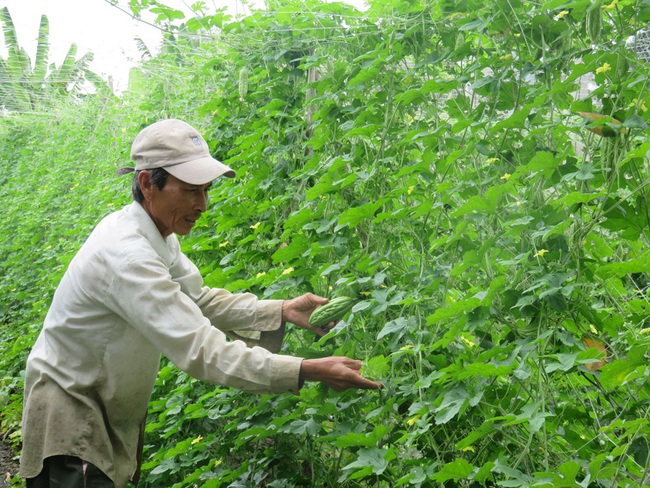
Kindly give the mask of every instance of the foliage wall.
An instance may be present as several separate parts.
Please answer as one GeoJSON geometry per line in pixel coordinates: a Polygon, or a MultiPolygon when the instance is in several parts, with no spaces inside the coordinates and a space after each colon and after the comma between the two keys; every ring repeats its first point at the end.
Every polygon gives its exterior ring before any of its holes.
{"type": "MultiPolygon", "coordinates": [[[[86,102],[83,115],[61,116],[59,127],[24,125],[3,133],[3,195],[11,231],[3,232],[2,292],[4,299],[2,352],[5,429],[15,432],[19,403],[20,367],[61,271],[97,218],[125,200],[126,184],[105,175],[128,157],[128,143],[141,127],[159,117],[177,116],[200,125],[216,156],[236,169],[238,178],[215,185],[209,211],[182,245],[202,269],[207,284],[277,298],[311,291],[326,296],[355,295],[359,300],[349,316],[321,341],[291,328],[285,352],[309,357],[336,354],[364,359],[366,374],[385,383],[382,392],[333,392],[311,383],[297,396],[254,396],[195,381],[164,362],[150,410],[143,486],[574,486],[593,487],[644,486],[650,482],[648,406],[648,213],[647,65],[635,55],[633,34],[650,21],[650,5],[640,1],[415,1],[374,1],[363,14],[341,3],[270,1],[267,9],[239,19],[199,12],[194,20],[156,4],[157,20],[170,31],[162,54],[144,65],[138,85],[122,101],[86,102]],[[42,257],[43,265],[26,266],[26,251],[42,257]]],[[[151,8],[148,1],[133,2],[134,10],[151,8]]]]}
{"type": "Polygon", "coordinates": [[[130,183],[117,178],[112,169],[128,161],[128,149],[132,136],[127,131],[130,123],[122,103],[99,98],[80,105],[59,104],[49,108],[49,114],[27,115],[5,117],[0,124],[1,210],[3,216],[0,237],[0,370],[0,430],[15,443],[20,441],[19,425],[22,395],[22,373],[26,356],[39,331],[55,288],[70,260],[98,219],[129,201],[130,183]]]}

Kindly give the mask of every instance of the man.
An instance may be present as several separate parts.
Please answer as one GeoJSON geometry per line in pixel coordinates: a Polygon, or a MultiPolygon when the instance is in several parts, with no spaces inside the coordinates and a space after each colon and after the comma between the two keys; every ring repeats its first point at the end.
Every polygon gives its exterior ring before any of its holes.
{"type": "Polygon", "coordinates": [[[142,130],[133,143],[131,155],[136,165],[121,172],[135,171],[133,186],[134,202],[102,220],[73,259],[55,293],[42,330],[28,358],[26,371],[21,475],[27,479],[27,487],[122,487],[138,478],[144,421],[162,353],[187,373],[199,379],[256,393],[298,392],[304,381],[320,381],[337,390],[352,388],[381,388],[381,384],[365,379],[359,373],[361,362],[341,356],[310,360],[278,354],[287,321],[323,336],[324,332],[307,324],[310,313],[328,300],[310,293],[290,300],[259,300],[251,294],[232,294],[224,290],[205,287],[197,267],[181,252],[177,235],[187,235],[206,208],[211,182],[221,176],[234,177],[234,171],[210,156],[206,142],[196,130],[182,121],[171,119],[158,122],[142,130]],[[249,336],[249,345],[240,340],[228,341],[224,332],[249,336]]]}

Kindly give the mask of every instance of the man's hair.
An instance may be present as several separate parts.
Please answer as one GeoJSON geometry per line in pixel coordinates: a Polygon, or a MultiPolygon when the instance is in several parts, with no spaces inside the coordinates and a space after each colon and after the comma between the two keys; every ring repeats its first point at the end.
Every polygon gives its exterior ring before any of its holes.
{"type": "Polygon", "coordinates": [[[132,186],[132,190],[133,200],[139,203],[143,203],[144,196],[140,187],[138,176],[141,171],[149,171],[152,181],[159,190],[162,190],[166,184],[169,173],[163,168],[155,168],[147,170],[135,170],[132,186]]]}

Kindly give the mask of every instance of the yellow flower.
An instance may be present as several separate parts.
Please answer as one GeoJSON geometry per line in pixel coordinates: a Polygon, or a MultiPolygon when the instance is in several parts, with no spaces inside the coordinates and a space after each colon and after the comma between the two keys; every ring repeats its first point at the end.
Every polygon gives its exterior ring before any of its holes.
{"type": "Polygon", "coordinates": [[[421,418],[419,417],[421,416],[417,415],[413,417],[412,417],[407,420],[407,424],[408,426],[412,426],[415,423],[421,418]]]}
{"type": "Polygon", "coordinates": [[[630,106],[635,106],[640,110],[643,112],[647,112],[647,108],[644,100],[634,99],[630,106]]]}
{"type": "Polygon", "coordinates": [[[470,445],[470,446],[465,447],[461,449],[460,448],[461,452],[466,452],[468,451],[475,452],[475,448],[474,447],[470,445]]]}
{"type": "Polygon", "coordinates": [[[593,324],[591,324],[589,325],[590,331],[594,334],[598,334],[598,331],[593,324]]]}
{"type": "Polygon", "coordinates": [[[511,175],[512,174],[506,173],[499,179],[501,179],[507,181],[510,179],[511,175]]]}
{"type": "Polygon", "coordinates": [[[517,207],[519,207],[523,204],[519,201],[517,201],[516,204],[517,207]]]}
{"type": "Polygon", "coordinates": [[[409,350],[413,348],[412,344],[409,344],[404,346],[399,349],[400,351],[409,350]]]}
{"type": "Polygon", "coordinates": [[[605,5],[601,7],[605,10],[613,10],[616,6],[618,4],[618,0],[613,0],[609,5],[605,5]]]}
{"type": "Polygon", "coordinates": [[[257,223],[249,227],[252,228],[250,229],[257,230],[261,224],[261,222],[257,222],[257,223]]]}
{"type": "Polygon", "coordinates": [[[286,275],[291,274],[294,270],[294,268],[292,267],[290,267],[286,269],[282,272],[282,275],[286,275]]]}
{"type": "Polygon", "coordinates": [[[122,128],[121,131],[123,133],[127,132],[126,131],[126,128],[122,128]]]}
{"type": "Polygon", "coordinates": [[[569,11],[567,10],[563,10],[554,17],[554,20],[560,20],[562,19],[569,14],[569,11]]]}
{"type": "Polygon", "coordinates": [[[490,158],[485,161],[489,164],[491,164],[495,162],[499,161],[499,158],[493,157],[494,158],[490,158]]]}
{"type": "Polygon", "coordinates": [[[543,257],[544,255],[545,254],[549,252],[549,251],[545,249],[541,249],[536,253],[535,253],[534,257],[543,257]]]}
{"type": "Polygon", "coordinates": [[[259,278],[267,274],[265,273],[267,272],[259,272],[258,274],[257,272],[256,278],[259,278]]]}
{"type": "Polygon", "coordinates": [[[610,64],[605,62],[602,66],[596,69],[596,74],[598,74],[607,72],[611,70],[611,68],[610,64]]]}
{"type": "Polygon", "coordinates": [[[464,336],[461,335],[460,338],[467,346],[471,347],[475,347],[476,345],[474,342],[464,336]]]}
{"type": "Polygon", "coordinates": [[[229,241],[225,241],[219,244],[220,249],[221,248],[226,247],[229,243],[229,241]]]}
{"type": "Polygon", "coordinates": [[[200,434],[198,437],[193,440],[192,439],[191,445],[194,445],[200,442],[203,438],[200,434]]]}
{"type": "Polygon", "coordinates": [[[410,186],[407,191],[407,194],[410,195],[413,193],[415,186],[410,186]]]}

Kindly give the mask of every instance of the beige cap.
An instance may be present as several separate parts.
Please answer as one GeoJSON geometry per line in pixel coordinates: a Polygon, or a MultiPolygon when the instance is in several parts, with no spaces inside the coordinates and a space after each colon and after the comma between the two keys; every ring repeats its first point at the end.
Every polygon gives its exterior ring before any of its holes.
{"type": "Polygon", "coordinates": [[[117,172],[123,174],[130,171],[163,168],[178,179],[187,183],[195,185],[202,185],[210,182],[221,176],[235,177],[235,172],[230,168],[211,156],[206,142],[200,133],[190,125],[178,119],[165,119],[157,122],[143,129],[134,140],[131,151],[131,158],[136,164],[135,168],[123,168],[117,172]]]}

